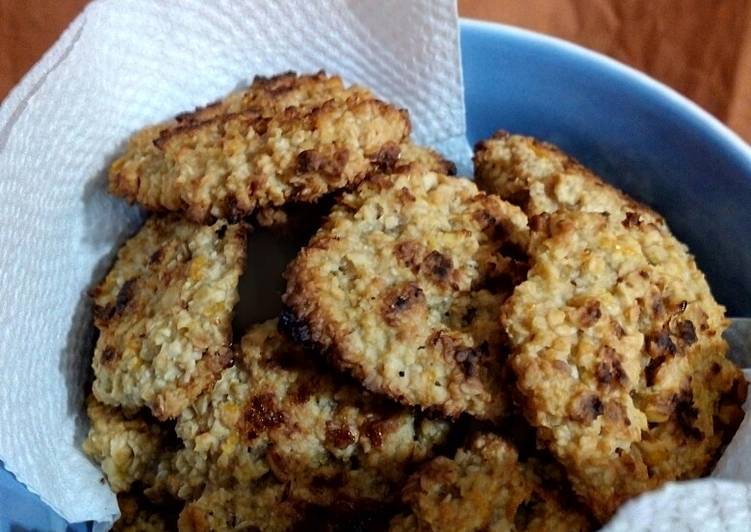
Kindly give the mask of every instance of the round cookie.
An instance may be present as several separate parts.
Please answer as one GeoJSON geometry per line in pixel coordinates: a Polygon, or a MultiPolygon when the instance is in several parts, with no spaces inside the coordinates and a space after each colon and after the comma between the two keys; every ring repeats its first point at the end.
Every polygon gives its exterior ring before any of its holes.
{"type": "Polygon", "coordinates": [[[329,77],[322,73],[298,76],[290,73],[272,78],[257,78],[246,91],[235,93],[220,102],[159,125],[147,127],[132,137],[124,154],[112,164],[109,174],[109,191],[154,211],[178,211],[195,222],[207,222],[217,218],[238,219],[265,208],[262,220],[273,219],[267,211],[292,203],[309,203],[337,190],[357,183],[376,168],[393,163],[399,154],[399,145],[409,136],[410,124],[406,111],[379,100],[368,90],[358,86],[346,87],[338,76],[329,77]]]}
{"type": "Polygon", "coordinates": [[[198,395],[213,384],[222,368],[229,362],[232,310],[239,297],[237,287],[245,262],[246,231],[244,225],[218,221],[213,226],[197,225],[173,215],[149,217],[139,231],[122,246],[112,267],[103,281],[91,291],[94,307],[94,323],[99,331],[92,364],[94,371],[93,394],[102,403],[130,408],[148,407],[159,420],[177,417],[198,395]]]}
{"type": "Polygon", "coordinates": [[[415,144],[411,142],[404,142],[400,147],[397,159],[390,167],[383,168],[384,173],[406,173],[410,171],[416,171],[420,170],[434,172],[446,175],[456,175],[456,165],[451,161],[443,157],[443,155],[437,151],[427,147],[415,144]]]}
{"type": "Polygon", "coordinates": [[[552,144],[530,137],[499,131],[490,138],[478,143],[475,148],[474,160],[477,184],[480,189],[497,195],[523,209],[533,226],[537,216],[564,210],[575,212],[607,212],[619,221],[638,213],[642,219],[654,223],[665,223],[659,215],[607,183],[552,144]]]}
{"type": "Polygon", "coordinates": [[[454,458],[438,457],[424,466],[409,479],[403,491],[403,501],[410,506],[410,513],[400,515],[392,520],[390,530],[394,532],[420,531],[425,532],[447,532],[471,530],[526,531],[582,531],[592,529],[588,518],[575,509],[567,508],[559,501],[555,492],[548,489],[529,464],[521,463],[513,446],[496,435],[482,434],[475,438],[467,448],[459,450],[454,458]]]}
{"type": "Polygon", "coordinates": [[[112,490],[117,493],[127,492],[135,482],[148,486],[153,483],[160,462],[171,460],[172,450],[171,440],[175,438],[166,427],[145,415],[102,404],[90,395],[86,402],[87,415],[90,422],[90,428],[87,436],[82,445],[84,452],[93,460],[99,464],[112,490]]]}
{"type": "Polygon", "coordinates": [[[692,478],[707,474],[723,445],[730,439],[743,415],[741,408],[747,385],[740,370],[726,359],[727,344],[721,336],[727,325],[723,307],[714,300],[705,279],[685,247],[663,225],[632,211],[625,216],[564,210],[547,216],[533,239],[538,243],[531,255],[533,265],[526,280],[505,303],[502,319],[513,347],[510,365],[515,374],[522,409],[541,440],[565,467],[575,490],[600,521],[606,521],[624,501],[670,480],[692,478]]]}
{"type": "Polygon", "coordinates": [[[323,370],[308,356],[277,333],[276,319],[251,328],[243,338],[234,366],[225,370],[213,388],[182,413],[176,425],[177,434],[185,444],[168,467],[161,467],[156,484],[183,499],[193,499],[206,490],[252,491],[272,479],[284,489],[285,497],[321,506],[350,502],[353,506],[389,503],[398,495],[398,488],[406,478],[410,467],[432,457],[436,446],[444,442],[448,434],[448,423],[419,416],[393,402],[366,392],[341,377],[323,370]]]}
{"type": "Polygon", "coordinates": [[[420,170],[396,175],[380,175],[362,184],[355,192],[344,195],[323,226],[287,269],[287,289],[283,299],[287,308],[280,320],[280,327],[296,340],[322,351],[335,365],[352,373],[368,389],[389,395],[405,404],[436,410],[453,417],[465,412],[482,419],[499,420],[510,408],[504,376],[504,338],[497,321],[499,308],[526,272],[527,219],[520,209],[477,190],[473,182],[420,170]]]}
{"type": "Polygon", "coordinates": [[[271,479],[265,479],[245,489],[231,489],[210,486],[206,488],[199,498],[186,504],[179,516],[177,524],[180,531],[187,532],[208,532],[242,530],[256,530],[260,532],[286,532],[295,528],[305,517],[306,504],[288,498],[286,486],[271,479]]]}

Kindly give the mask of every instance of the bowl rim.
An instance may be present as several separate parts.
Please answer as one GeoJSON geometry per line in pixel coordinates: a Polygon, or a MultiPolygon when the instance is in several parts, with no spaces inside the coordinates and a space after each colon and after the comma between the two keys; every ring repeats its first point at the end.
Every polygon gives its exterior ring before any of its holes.
{"type": "Polygon", "coordinates": [[[506,35],[533,45],[560,51],[571,57],[594,65],[612,74],[621,76],[630,82],[643,87],[680,112],[693,118],[707,127],[708,133],[716,136],[721,143],[732,151],[742,161],[751,176],[751,146],[747,143],[735,132],[696,103],[668,86],[645,73],[601,53],[561,38],[507,24],[465,17],[460,17],[460,30],[465,30],[506,35]]]}

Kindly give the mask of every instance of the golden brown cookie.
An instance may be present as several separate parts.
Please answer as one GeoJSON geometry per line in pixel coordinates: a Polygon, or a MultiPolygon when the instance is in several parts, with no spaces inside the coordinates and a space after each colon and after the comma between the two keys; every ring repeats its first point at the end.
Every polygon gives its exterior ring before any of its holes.
{"type": "MultiPolygon", "coordinates": [[[[270,207],[258,209],[253,218],[256,224],[263,227],[269,227],[276,232],[285,235],[311,235],[320,225],[321,218],[329,212],[339,191],[335,191],[321,198],[314,204],[297,202],[285,204],[282,208],[270,207]]],[[[457,166],[436,150],[410,142],[406,141],[399,146],[395,145],[391,146],[390,150],[384,150],[380,162],[374,166],[374,173],[405,173],[413,171],[430,171],[450,175],[455,175],[457,166]]]]}
{"type": "Polygon", "coordinates": [[[406,112],[377,99],[366,89],[356,86],[346,88],[339,77],[320,74],[299,76],[286,74],[272,78],[256,78],[249,88],[209,107],[178,116],[175,120],[147,128],[132,136],[125,153],[113,163],[109,175],[109,186],[112,193],[156,211],[182,211],[191,221],[204,222],[219,218],[237,219],[266,208],[263,220],[273,220],[268,211],[290,202],[303,203],[315,202],[325,195],[358,182],[376,168],[393,165],[399,154],[399,145],[409,136],[410,126],[406,112]]]}
{"type": "Polygon", "coordinates": [[[628,216],[632,218],[637,214],[651,223],[665,224],[662,218],[656,213],[607,183],[553,145],[528,136],[514,135],[499,130],[493,137],[477,144],[474,157],[477,184],[480,189],[497,195],[523,209],[534,226],[537,216],[564,210],[575,212],[606,212],[622,221],[628,216]]]}
{"type": "Polygon", "coordinates": [[[172,508],[165,506],[157,506],[135,493],[119,493],[117,497],[121,517],[113,524],[112,532],[167,532],[176,530],[177,513],[172,508]]]}
{"type": "Polygon", "coordinates": [[[238,486],[234,489],[207,487],[198,499],[187,504],[179,516],[178,525],[180,532],[219,532],[239,530],[256,530],[260,532],[285,532],[291,529],[304,518],[305,503],[289,499],[286,485],[269,478],[245,487],[238,486]]]}
{"type": "Polygon", "coordinates": [[[726,359],[727,345],[721,336],[727,325],[723,307],[715,301],[704,278],[687,249],[672,236],[663,224],[644,220],[639,213],[621,219],[608,213],[562,212],[549,215],[531,257],[533,264],[526,281],[518,286],[504,306],[503,322],[514,349],[509,363],[515,373],[525,415],[538,432],[539,437],[565,467],[575,490],[601,521],[606,521],[624,501],[670,480],[691,478],[707,474],[724,443],[729,440],[743,416],[741,406],[747,386],[741,371],[726,359]]]}
{"type": "Polygon", "coordinates": [[[498,420],[510,407],[503,375],[504,337],[497,321],[500,306],[526,272],[527,219],[518,208],[477,190],[473,182],[419,170],[402,174],[376,177],[362,184],[355,192],[344,195],[323,226],[287,269],[287,289],[283,299],[287,307],[279,324],[297,342],[306,343],[324,352],[335,365],[352,373],[368,389],[385,394],[405,404],[436,410],[453,417],[465,412],[484,419],[498,420]]]}
{"type": "Polygon", "coordinates": [[[390,530],[394,532],[420,531],[425,532],[458,532],[480,530],[501,531],[582,531],[591,529],[590,521],[576,509],[568,508],[557,500],[556,493],[548,489],[530,466],[520,462],[513,446],[496,435],[481,434],[466,448],[458,451],[453,459],[442,457],[435,458],[410,478],[403,491],[403,500],[410,508],[410,513],[398,516],[392,520],[390,530]]]}
{"type": "Polygon", "coordinates": [[[85,453],[99,464],[112,490],[119,493],[128,491],[134,483],[139,482],[148,486],[153,482],[160,461],[169,460],[170,451],[169,442],[171,438],[170,430],[144,414],[126,412],[119,408],[104,405],[91,396],[87,400],[87,413],[91,426],[87,437],[82,446],[85,453]]]}
{"type": "Polygon", "coordinates": [[[479,185],[521,206],[531,219],[530,258],[533,266],[527,279],[506,303],[502,320],[514,346],[511,361],[526,416],[538,430],[538,435],[564,465],[579,496],[605,522],[625,500],[669,480],[695,477],[708,472],[721,446],[731,437],[742,416],[740,406],[747,385],[740,372],[725,357],[727,346],[721,335],[727,326],[723,308],[714,300],[705,279],[686,248],[674,238],[661,217],[608,184],[555,147],[531,138],[501,132],[479,144],[474,155],[479,185]]]}
{"type": "Polygon", "coordinates": [[[387,166],[382,169],[383,172],[388,173],[392,172],[399,173],[404,173],[421,170],[433,172],[445,175],[456,175],[456,165],[451,161],[445,158],[437,151],[427,147],[418,145],[411,142],[405,142],[400,147],[399,153],[398,157],[391,167],[387,166]]]}
{"type": "Polygon", "coordinates": [[[353,504],[390,502],[395,497],[409,467],[431,457],[435,446],[447,439],[448,423],[424,418],[396,404],[373,395],[320,368],[314,358],[284,340],[276,330],[276,319],[252,328],[244,337],[234,366],[225,370],[213,389],[199,398],[178,420],[176,429],[186,448],[178,453],[171,467],[161,471],[160,483],[175,486],[168,490],[185,499],[196,497],[207,483],[210,488],[249,489],[271,475],[285,486],[285,493],[297,500],[325,506],[350,500],[353,504]]]}
{"type": "Polygon", "coordinates": [[[229,360],[232,310],[238,298],[237,287],[245,256],[245,229],[240,225],[230,225],[222,220],[211,226],[198,225],[172,216],[149,218],[140,231],[119,250],[115,264],[104,280],[93,291],[95,323],[100,332],[94,355],[93,365],[95,376],[93,391],[96,398],[104,403],[128,408],[149,407],[158,419],[175,418],[192,400],[213,383],[217,375],[229,360]]]}

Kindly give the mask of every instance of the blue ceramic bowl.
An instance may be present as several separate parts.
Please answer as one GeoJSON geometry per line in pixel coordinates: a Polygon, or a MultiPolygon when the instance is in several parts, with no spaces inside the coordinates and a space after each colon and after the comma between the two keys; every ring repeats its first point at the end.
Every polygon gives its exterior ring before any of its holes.
{"type": "MultiPolygon", "coordinates": [[[[605,57],[566,42],[506,26],[466,20],[460,25],[469,141],[473,143],[489,136],[497,129],[532,135],[553,142],[607,179],[664,215],[677,236],[688,244],[707,275],[716,297],[727,306],[731,316],[751,316],[751,149],[723,125],[680,95],[642,74],[605,57]]],[[[0,531],[21,529],[64,530],[67,524],[13,479],[11,475],[0,469],[0,516],[0,531]]]]}

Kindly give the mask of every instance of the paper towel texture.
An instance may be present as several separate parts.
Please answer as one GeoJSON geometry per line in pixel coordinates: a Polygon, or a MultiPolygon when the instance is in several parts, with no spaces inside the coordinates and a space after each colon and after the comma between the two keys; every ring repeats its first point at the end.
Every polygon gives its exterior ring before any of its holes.
{"type": "Polygon", "coordinates": [[[681,483],[670,483],[656,491],[639,497],[625,504],[610,523],[603,528],[603,532],[665,532],[688,531],[717,532],[723,531],[734,532],[748,532],[751,521],[751,489],[748,484],[714,479],[703,479],[681,483]]]}
{"type": "Polygon", "coordinates": [[[110,520],[117,513],[115,500],[97,468],[79,450],[86,426],[81,407],[92,341],[86,290],[104,274],[116,245],[135,228],[138,212],[104,193],[104,171],[135,129],[217,99],[257,74],[268,75],[288,70],[306,72],[324,69],[370,87],[379,95],[410,110],[416,140],[454,149],[467,169],[469,149],[464,138],[464,114],[456,9],[453,0],[378,1],[330,0],[319,2],[198,1],[100,0],[92,3],[0,106],[0,199],[0,319],[3,324],[0,363],[0,457],[9,471],[69,521],[110,520]]]}

